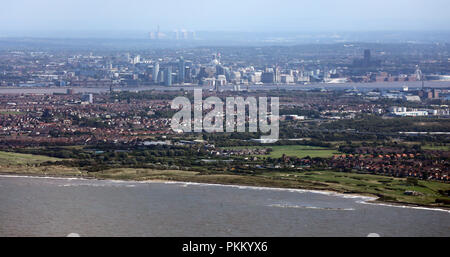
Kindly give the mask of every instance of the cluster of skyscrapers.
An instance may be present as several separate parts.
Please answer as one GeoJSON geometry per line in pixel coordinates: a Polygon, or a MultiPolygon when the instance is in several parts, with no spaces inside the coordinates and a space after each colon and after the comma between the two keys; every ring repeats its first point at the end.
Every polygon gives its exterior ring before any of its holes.
{"type": "MultiPolygon", "coordinates": [[[[222,64],[220,53],[213,55],[209,62],[200,64],[187,61],[181,56],[174,62],[161,62],[157,60],[153,62],[151,80],[155,84],[170,86],[173,84],[180,84],[191,83],[208,86],[223,86],[229,84],[245,84],[250,83],[254,84],[271,83],[282,83],[284,84],[310,82],[311,78],[315,78],[325,71],[317,70],[312,73],[293,69],[287,70],[282,69],[278,66],[269,66],[262,70],[258,70],[251,66],[247,67],[243,67],[236,69],[222,64]]],[[[335,76],[335,70],[330,70],[325,72],[328,78],[335,76]]],[[[131,63],[135,58],[130,58],[131,63]]]]}
{"type": "Polygon", "coordinates": [[[155,40],[194,40],[196,39],[196,35],[195,31],[189,31],[185,29],[177,29],[173,31],[169,32],[161,32],[158,25],[157,30],[149,33],[150,39],[155,40]]]}

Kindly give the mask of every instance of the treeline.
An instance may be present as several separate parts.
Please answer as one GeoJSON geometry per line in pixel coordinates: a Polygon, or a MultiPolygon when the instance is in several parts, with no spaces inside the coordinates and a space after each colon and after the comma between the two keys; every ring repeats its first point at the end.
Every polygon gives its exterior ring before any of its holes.
{"type": "MultiPolygon", "coordinates": [[[[32,148],[26,148],[18,149],[16,152],[49,156],[64,159],[55,163],[57,164],[80,168],[92,172],[104,170],[112,168],[122,168],[126,167],[135,168],[160,168],[183,169],[195,167],[198,170],[206,171],[210,169],[212,164],[205,164],[199,165],[199,159],[209,157],[208,153],[203,146],[170,146],[160,145],[144,147],[145,146],[128,147],[124,145],[109,145],[105,144],[95,146],[95,148],[86,147],[82,148],[60,147],[32,148]]],[[[48,162],[41,165],[54,165],[54,162],[48,162]]]]}
{"type": "Polygon", "coordinates": [[[131,92],[125,91],[127,92],[121,92],[115,93],[110,97],[113,99],[117,99],[120,101],[143,100],[172,100],[178,95],[180,95],[180,93],[176,94],[175,91],[167,92],[163,92],[152,90],[146,90],[148,91],[131,92]]]}
{"type": "Polygon", "coordinates": [[[340,120],[321,124],[318,128],[332,130],[341,130],[352,129],[361,132],[450,132],[450,119],[446,119],[422,117],[407,117],[385,118],[373,115],[366,115],[350,120],[340,120]]]}
{"type": "Polygon", "coordinates": [[[320,112],[316,110],[308,110],[301,107],[295,107],[293,108],[284,108],[279,110],[279,115],[294,115],[305,116],[309,118],[319,118],[320,116],[320,112]]]}

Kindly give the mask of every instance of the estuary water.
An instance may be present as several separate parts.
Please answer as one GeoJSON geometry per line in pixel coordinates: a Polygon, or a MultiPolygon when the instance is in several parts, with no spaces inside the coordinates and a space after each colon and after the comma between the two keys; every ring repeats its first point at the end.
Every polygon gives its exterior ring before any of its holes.
{"type": "MultiPolygon", "coordinates": [[[[404,86],[408,86],[410,90],[420,89],[422,85],[420,81],[413,81],[409,82],[385,82],[363,83],[342,83],[338,84],[318,83],[314,83],[305,85],[293,84],[283,84],[277,85],[269,84],[259,85],[239,86],[242,90],[246,89],[255,90],[299,90],[322,89],[332,90],[337,89],[342,90],[355,88],[362,91],[367,91],[375,89],[388,90],[401,90],[404,86]]],[[[26,86],[20,87],[0,87],[0,94],[42,94],[65,93],[68,88],[72,88],[75,93],[104,93],[109,92],[110,88],[108,87],[48,87],[26,86]]],[[[143,85],[139,86],[134,86],[114,87],[114,90],[123,91],[144,91],[148,90],[165,91],[172,91],[173,90],[177,91],[181,89],[190,90],[197,88],[205,90],[212,89],[212,87],[203,86],[184,86],[176,85],[170,86],[148,85],[143,85]]],[[[425,84],[426,87],[439,88],[446,88],[450,87],[450,81],[427,81],[425,84]]],[[[220,86],[220,90],[233,90],[234,85],[220,86]]]]}
{"type": "Polygon", "coordinates": [[[382,236],[450,236],[450,212],[446,210],[383,205],[368,203],[371,198],[367,197],[301,190],[277,189],[175,182],[128,182],[122,181],[32,177],[0,175],[0,236],[65,236],[74,233],[84,236],[360,236],[364,237],[373,232],[382,236]]]}

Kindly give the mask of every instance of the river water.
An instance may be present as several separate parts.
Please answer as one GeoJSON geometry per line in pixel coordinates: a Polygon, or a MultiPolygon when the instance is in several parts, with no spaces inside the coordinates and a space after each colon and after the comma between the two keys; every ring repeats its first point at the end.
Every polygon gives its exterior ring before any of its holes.
{"type": "Polygon", "coordinates": [[[81,236],[366,236],[371,233],[376,233],[382,236],[450,236],[450,212],[445,210],[433,210],[425,208],[410,208],[366,203],[371,198],[331,193],[297,190],[187,183],[143,182],[128,182],[120,181],[10,176],[0,176],[0,236],[65,236],[71,233],[75,233],[81,236]]]}
{"type": "MultiPolygon", "coordinates": [[[[326,90],[338,89],[340,90],[357,88],[358,90],[365,91],[376,89],[389,90],[399,90],[403,88],[403,86],[408,86],[410,90],[420,89],[422,85],[420,81],[413,81],[411,82],[385,82],[363,83],[344,83],[338,84],[316,83],[306,85],[290,84],[273,85],[271,84],[259,85],[239,86],[242,90],[246,89],[255,90],[276,90],[278,89],[293,90],[328,89],[326,90]]],[[[24,86],[22,87],[0,87],[0,94],[42,94],[65,93],[69,87],[30,87],[24,86]]],[[[143,85],[141,86],[136,86],[114,87],[114,90],[123,91],[134,91],[157,90],[161,91],[170,90],[181,90],[179,89],[192,90],[195,88],[200,88],[207,90],[212,87],[190,86],[183,86],[175,85],[173,86],[143,85]]],[[[102,93],[109,92],[110,88],[108,87],[73,87],[74,93],[102,93]]],[[[425,84],[426,87],[439,88],[446,88],[450,87],[450,81],[427,81],[425,84]]],[[[234,85],[220,86],[220,90],[233,90],[234,85]]]]}

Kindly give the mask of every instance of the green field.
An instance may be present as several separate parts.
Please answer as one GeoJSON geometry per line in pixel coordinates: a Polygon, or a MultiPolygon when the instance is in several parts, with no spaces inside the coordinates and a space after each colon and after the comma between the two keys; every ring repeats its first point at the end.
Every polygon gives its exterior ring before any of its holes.
{"type": "Polygon", "coordinates": [[[432,145],[428,144],[423,146],[420,148],[427,150],[435,150],[446,151],[450,151],[450,145],[446,145],[442,146],[438,145],[432,145]]]}
{"type": "MultiPolygon", "coordinates": [[[[227,172],[221,173],[216,173],[192,171],[143,169],[129,168],[117,168],[96,172],[89,172],[83,171],[76,167],[69,167],[55,164],[49,165],[35,165],[48,161],[57,161],[61,159],[37,155],[4,152],[0,151],[0,173],[35,175],[58,176],[71,176],[102,179],[137,180],[158,180],[243,185],[271,187],[292,188],[336,191],[336,192],[378,196],[380,200],[395,203],[403,203],[430,206],[437,206],[450,208],[448,192],[450,191],[450,183],[418,180],[416,185],[407,182],[406,178],[396,178],[376,175],[327,171],[304,171],[298,172],[274,171],[251,174],[253,175],[227,172]],[[418,196],[405,195],[405,191],[411,191],[420,192],[418,196]],[[435,202],[438,198],[440,203],[435,202]]],[[[284,153],[288,155],[303,156],[324,156],[333,154],[336,150],[312,146],[293,145],[289,146],[272,146],[274,151],[270,156],[280,156],[284,153]]]]}
{"type": "Polygon", "coordinates": [[[418,181],[417,185],[408,184],[406,178],[396,178],[376,175],[338,172],[329,171],[277,172],[265,172],[253,175],[233,173],[207,173],[192,171],[168,170],[141,169],[131,168],[117,168],[96,172],[86,172],[74,167],[68,167],[59,165],[43,166],[25,166],[24,163],[38,163],[43,161],[54,160],[54,158],[30,155],[12,154],[0,152],[0,169],[2,173],[13,174],[33,175],[81,177],[103,179],[136,180],[140,181],[149,180],[179,181],[192,182],[240,185],[318,190],[325,190],[343,193],[350,193],[363,195],[376,196],[382,201],[394,203],[414,204],[418,205],[450,208],[449,198],[446,194],[450,189],[450,184],[432,181],[418,181]],[[419,192],[422,195],[414,196],[403,194],[409,190],[419,192]],[[448,203],[437,203],[435,199],[444,199],[448,203]],[[23,165],[4,165],[4,163],[20,163],[23,165]]]}
{"type": "Polygon", "coordinates": [[[339,154],[338,151],[330,148],[314,146],[304,145],[282,145],[280,146],[276,145],[274,146],[250,146],[228,147],[223,148],[226,149],[244,149],[267,148],[271,148],[274,150],[270,154],[265,156],[273,158],[280,158],[284,154],[287,156],[293,156],[301,158],[308,156],[313,158],[316,157],[320,157],[324,158],[333,156],[335,154],[339,154]]]}
{"type": "Polygon", "coordinates": [[[262,176],[270,178],[303,182],[307,181],[312,182],[317,182],[328,185],[333,191],[375,195],[379,196],[383,201],[410,203],[425,205],[435,205],[436,198],[445,199],[449,199],[449,197],[440,193],[439,190],[444,191],[450,190],[450,184],[440,182],[419,180],[417,185],[408,184],[405,178],[397,178],[368,174],[364,174],[324,171],[312,171],[310,172],[276,172],[264,173],[262,176]],[[423,195],[417,196],[404,195],[404,191],[414,191],[419,192],[423,195]]]}
{"type": "Polygon", "coordinates": [[[37,164],[48,161],[58,161],[62,159],[39,155],[25,154],[10,152],[6,152],[0,151],[0,165],[30,165],[37,164]]]}
{"type": "Polygon", "coordinates": [[[145,180],[161,180],[184,181],[204,183],[234,184],[256,186],[324,190],[373,196],[378,196],[380,200],[395,203],[416,204],[420,205],[433,206],[450,207],[450,204],[436,203],[436,199],[450,199],[438,191],[442,192],[450,190],[450,184],[433,181],[425,181],[419,180],[417,185],[408,184],[406,178],[397,178],[368,174],[349,173],[328,171],[283,172],[285,171],[273,172],[265,172],[257,175],[233,174],[228,173],[222,174],[207,174],[190,171],[119,168],[89,174],[92,176],[102,179],[145,180]],[[413,191],[420,192],[422,195],[417,196],[405,195],[405,191],[413,191]]]}

